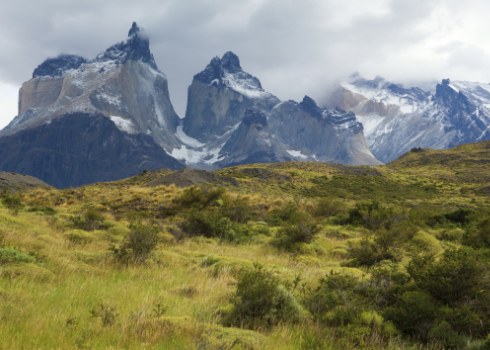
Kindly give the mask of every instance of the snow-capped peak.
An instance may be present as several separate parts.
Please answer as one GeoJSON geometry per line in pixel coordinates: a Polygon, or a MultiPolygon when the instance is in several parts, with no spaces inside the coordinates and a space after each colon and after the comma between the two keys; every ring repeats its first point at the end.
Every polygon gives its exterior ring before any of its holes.
{"type": "Polygon", "coordinates": [[[263,89],[259,79],[241,69],[239,57],[231,51],[227,51],[221,58],[215,56],[205,68],[204,70],[194,76],[194,79],[210,86],[223,87],[227,87],[249,98],[265,98],[274,97],[263,89]]]}
{"type": "Polygon", "coordinates": [[[158,70],[153,56],[150,50],[149,43],[149,38],[146,34],[143,28],[139,27],[134,21],[128,33],[128,38],[124,41],[118,43],[110,47],[104,52],[100,54],[96,57],[96,61],[114,61],[118,63],[124,63],[129,60],[145,62],[150,65],[153,69],[158,70]]]}

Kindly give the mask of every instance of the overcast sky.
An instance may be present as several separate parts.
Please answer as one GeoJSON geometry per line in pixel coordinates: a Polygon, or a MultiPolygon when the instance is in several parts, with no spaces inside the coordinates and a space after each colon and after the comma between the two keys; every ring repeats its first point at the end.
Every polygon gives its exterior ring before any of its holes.
{"type": "Polygon", "coordinates": [[[431,81],[449,77],[456,80],[490,81],[490,20],[490,1],[478,0],[203,0],[0,0],[0,128],[6,125],[17,113],[17,94],[22,82],[30,79],[33,69],[45,59],[63,53],[80,54],[90,59],[114,43],[125,39],[132,21],[136,21],[149,33],[151,49],[159,67],[168,76],[171,98],[178,113],[184,115],[188,87],[194,74],[202,70],[212,57],[231,50],[238,54],[243,68],[260,79],[264,88],[282,99],[300,100],[306,93],[319,101],[324,97],[332,84],[356,71],[369,78],[377,75],[407,84],[414,81],[431,81]]]}

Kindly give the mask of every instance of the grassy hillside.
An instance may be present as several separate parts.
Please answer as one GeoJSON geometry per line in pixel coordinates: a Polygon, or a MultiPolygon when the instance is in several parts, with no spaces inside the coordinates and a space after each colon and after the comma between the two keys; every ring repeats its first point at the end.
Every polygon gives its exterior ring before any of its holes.
{"type": "Polygon", "coordinates": [[[443,151],[421,150],[411,152],[392,164],[378,167],[354,167],[313,163],[256,164],[223,169],[212,173],[190,170],[149,172],[121,181],[63,190],[42,187],[0,195],[0,349],[433,349],[454,348],[489,349],[490,325],[490,142],[443,151]]]}
{"type": "Polygon", "coordinates": [[[44,187],[49,187],[47,184],[40,180],[31,176],[7,172],[0,172],[0,191],[5,190],[13,191],[25,189],[29,188],[44,187]]]}

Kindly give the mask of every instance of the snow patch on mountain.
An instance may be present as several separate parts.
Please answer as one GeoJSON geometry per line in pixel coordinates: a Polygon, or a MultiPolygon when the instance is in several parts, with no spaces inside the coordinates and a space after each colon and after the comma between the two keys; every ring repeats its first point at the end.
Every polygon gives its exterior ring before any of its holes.
{"type": "Polygon", "coordinates": [[[365,115],[357,114],[359,115],[356,115],[357,120],[363,125],[364,135],[368,138],[375,133],[378,127],[383,121],[385,118],[375,114],[371,114],[365,115]]]}
{"type": "Polygon", "coordinates": [[[118,116],[109,116],[110,120],[115,124],[117,128],[126,133],[131,134],[136,134],[137,132],[137,128],[136,128],[131,120],[128,120],[118,116]]]}
{"type": "Polygon", "coordinates": [[[302,151],[296,150],[286,150],[287,153],[293,157],[298,159],[302,159],[304,160],[309,158],[309,157],[301,152],[302,151]]]}
{"type": "Polygon", "coordinates": [[[199,148],[204,146],[205,144],[200,142],[194,138],[186,134],[183,130],[183,125],[179,125],[176,129],[176,133],[175,134],[180,141],[185,144],[194,148],[199,148]]]}
{"type": "Polygon", "coordinates": [[[224,84],[235,91],[245,96],[253,99],[256,98],[266,98],[271,97],[271,94],[265,91],[257,84],[257,80],[244,75],[238,74],[225,73],[223,80],[224,84]]]}
{"type": "Polygon", "coordinates": [[[203,147],[197,149],[183,145],[178,148],[174,148],[170,153],[171,156],[178,160],[183,161],[187,164],[196,165],[200,165],[204,164],[208,165],[212,165],[217,162],[223,158],[220,154],[222,147],[210,148],[203,147]]]}

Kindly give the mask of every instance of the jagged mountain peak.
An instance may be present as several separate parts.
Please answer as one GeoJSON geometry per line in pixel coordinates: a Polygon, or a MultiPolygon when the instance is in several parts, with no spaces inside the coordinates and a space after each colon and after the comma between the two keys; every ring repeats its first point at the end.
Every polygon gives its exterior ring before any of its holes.
{"type": "Polygon", "coordinates": [[[239,57],[234,53],[232,51],[228,51],[222,56],[221,61],[222,67],[227,71],[231,72],[235,72],[241,70],[242,70],[240,63],[239,57]]]}
{"type": "Polygon", "coordinates": [[[32,78],[40,77],[45,76],[58,77],[63,75],[67,70],[80,68],[79,67],[83,64],[87,62],[87,59],[83,57],[78,55],[66,54],[62,54],[55,57],[48,58],[44,61],[33,71],[32,78]]]}
{"type": "Polygon", "coordinates": [[[115,61],[118,63],[126,63],[128,60],[139,61],[139,60],[148,64],[154,69],[158,69],[153,56],[150,50],[149,42],[149,38],[143,28],[139,27],[136,22],[133,22],[128,34],[128,38],[124,41],[118,43],[110,47],[104,52],[97,56],[96,61],[115,61]]]}
{"type": "MultiPolygon", "coordinates": [[[[240,65],[240,61],[238,56],[231,51],[227,51],[222,57],[215,56],[205,68],[204,70],[197,74],[194,78],[204,83],[209,84],[213,82],[222,82],[223,78],[225,78],[227,74],[234,74],[239,73],[248,74],[243,71],[240,65]]],[[[257,78],[258,85],[261,89],[260,83],[257,78]]]]}
{"type": "Polygon", "coordinates": [[[436,85],[436,92],[434,96],[434,100],[439,104],[447,108],[452,108],[454,109],[459,108],[468,112],[472,112],[476,107],[471,104],[467,97],[462,91],[452,84],[450,79],[442,79],[441,83],[436,85]]]}
{"type": "Polygon", "coordinates": [[[323,117],[322,116],[322,110],[312,98],[306,95],[305,95],[302,101],[298,105],[301,109],[313,116],[319,118],[323,117]]]}
{"type": "Polygon", "coordinates": [[[128,33],[128,37],[139,34],[141,31],[142,33],[142,28],[138,26],[139,25],[135,22],[133,22],[131,27],[128,33]]]}

